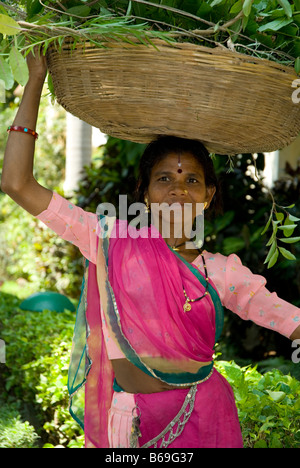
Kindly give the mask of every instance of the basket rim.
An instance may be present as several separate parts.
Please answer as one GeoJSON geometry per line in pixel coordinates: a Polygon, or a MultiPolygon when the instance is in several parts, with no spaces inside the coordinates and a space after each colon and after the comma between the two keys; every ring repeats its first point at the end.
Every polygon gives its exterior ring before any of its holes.
{"type": "Polygon", "coordinates": [[[152,47],[153,51],[157,51],[157,48],[172,50],[188,50],[209,55],[230,59],[234,59],[238,63],[243,62],[249,64],[254,64],[264,65],[270,69],[276,70],[292,74],[296,78],[300,78],[293,67],[281,64],[277,62],[231,50],[219,44],[215,47],[208,47],[187,42],[171,42],[158,39],[151,39],[151,43],[147,44],[139,41],[134,37],[130,37],[131,43],[114,39],[106,39],[102,41],[103,47],[98,46],[89,40],[82,41],[82,40],[76,42],[74,47],[75,40],[71,36],[65,38],[65,40],[58,51],[56,44],[52,42],[48,48],[46,54],[59,53],[66,52],[70,50],[95,50],[112,49],[116,48],[121,49],[132,50],[137,47],[142,48],[146,50],[152,47]]]}

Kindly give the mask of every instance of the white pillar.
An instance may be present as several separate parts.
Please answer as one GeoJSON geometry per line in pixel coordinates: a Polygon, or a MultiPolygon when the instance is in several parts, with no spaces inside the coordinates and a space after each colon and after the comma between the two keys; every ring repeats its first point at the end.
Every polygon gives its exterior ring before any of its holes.
{"type": "Polygon", "coordinates": [[[66,195],[71,195],[73,191],[77,189],[78,183],[82,178],[83,174],[83,166],[91,164],[92,146],[92,126],[74,116],[67,112],[66,145],[66,169],[64,187],[64,191],[66,195]]]}
{"type": "Polygon", "coordinates": [[[265,184],[271,189],[275,181],[282,177],[286,177],[285,169],[286,161],[295,169],[300,165],[300,134],[290,145],[280,150],[270,153],[265,153],[265,171],[264,169],[265,184]]]}
{"type": "Polygon", "coordinates": [[[264,182],[267,187],[272,188],[273,186],[275,181],[278,180],[279,174],[279,151],[275,151],[268,153],[264,153],[265,159],[265,168],[263,172],[264,182]]]}

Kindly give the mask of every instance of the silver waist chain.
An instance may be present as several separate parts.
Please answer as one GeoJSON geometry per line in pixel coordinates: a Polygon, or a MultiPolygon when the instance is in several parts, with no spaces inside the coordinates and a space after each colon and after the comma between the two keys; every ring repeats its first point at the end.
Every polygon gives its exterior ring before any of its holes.
{"type": "MultiPolygon", "coordinates": [[[[197,389],[197,385],[193,385],[189,390],[186,396],[183,404],[180,410],[173,420],[172,420],[160,434],[140,447],[143,448],[148,448],[153,446],[153,448],[158,448],[158,442],[161,440],[160,448],[167,448],[176,438],[180,436],[193,411],[197,389]]],[[[140,436],[139,427],[139,421],[140,417],[134,417],[133,422],[132,433],[130,439],[130,448],[137,448],[137,443],[138,437],[140,436]]]]}

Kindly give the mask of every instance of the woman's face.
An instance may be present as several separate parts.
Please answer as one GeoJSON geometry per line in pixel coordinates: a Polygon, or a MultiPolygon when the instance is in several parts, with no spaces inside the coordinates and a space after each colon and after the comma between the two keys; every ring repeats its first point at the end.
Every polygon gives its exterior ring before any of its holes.
{"type": "MultiPolygon", "coordinates": [[[[178,166],[179,158],[178,154],[174,153],[169,154],[152,168],[148,189],[145,193],[145,197],[149,204],[157,203],[159,204],[166,203],[169,205],[176,203],[180,204],[182,210],[185,203],[191,204],[192,208],[192,220],[198,213],[196,204],[202,204],[206,202],[208,207],[211,202],[216,190],[214,186],[206,186],[205,182],[204,171],[201,164],[195,158],[192,154],[184,152],[180,156],[181,167],[178,166]],[[183,172],[178,172],[179,167],[183,172]]],[[[173,218],[171,217],[171,224],[173,218]]]]}
{"type": "Polygon", "coordinates": [[[204,171],[201,164],[196,160],[194,156],[189,153],[184,153],[180,156],[181,168],[182,172],[178,173],[179,165],[178,166],[179,159],[178,154],[171,153],[153,167],[151,172],[150,181],[145,197],[151,203],[162,203],[164,202],[169,204],[177,202],[181,203],[203,203],[207,202],[208,207],[216,191],[215,187],[207,187],[205,183],[204,171]]]}

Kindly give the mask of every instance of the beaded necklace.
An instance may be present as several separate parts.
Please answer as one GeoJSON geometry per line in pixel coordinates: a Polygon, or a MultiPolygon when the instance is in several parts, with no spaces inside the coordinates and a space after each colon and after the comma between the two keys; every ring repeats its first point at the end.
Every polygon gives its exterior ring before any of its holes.
{"type": "MultiPolygon", "coordinates": [[[[200,249],[197,249],[201,256],[205,273],[206,286],[205,291],[203,295],[197,298],[193,299],[189,298],[184,288],[183,287],[183,292],[186,300],[183,306],[184,313],[185,312],[189,312],[193,306],[190,304],[198,301],[202,299],[207,295],[209,294],[208,291],[209,280],[208,275],[207,269],[203,253],[200,249]]],[[[169,246],[175,251],[179,251],[178,247],[179,247],[185,244],[185,242],[175,246],[169,246]]]]}

